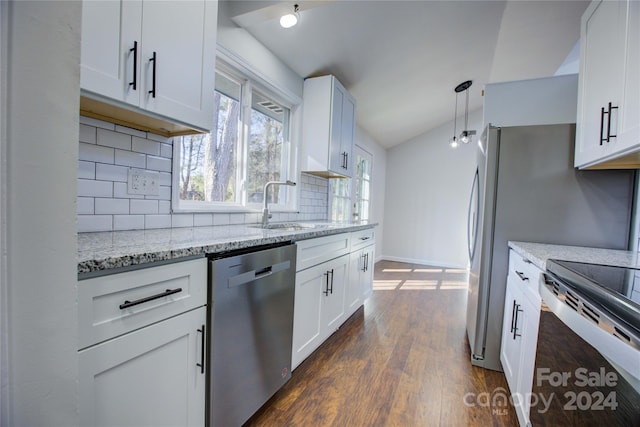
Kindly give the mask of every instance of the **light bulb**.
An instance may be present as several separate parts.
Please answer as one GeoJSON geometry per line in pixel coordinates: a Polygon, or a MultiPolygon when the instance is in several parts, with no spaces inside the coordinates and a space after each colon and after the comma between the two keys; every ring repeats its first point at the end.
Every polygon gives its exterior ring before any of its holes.
{"type": "Polygon", "coordinates": [[[284,28],[290,28],[296,25],[299,19],[299,7],[296,3],[296,5],[294,5],[294,11],[295,12],[284,15],[280,18],[280,25],[284,28]]]}
{"type": "Polygon", "coordinates": [[[456,137],[454,136],[449,142],[451,147],[454,148],[458,147],[458,145],[459,145],[456,137]]]}
{"type": "Polygon", "coordinates": [[[296,25],[298,20],[297,16],[294,14],[285,14],[287,15],[283,15],[280,19],[280,25],[284,28],[288,28],[292,27],[296,25]]]}
{"type": "Polygon", "coordinates": [[[463,143],[467,144],[469,141],[470,140],[466,131],[463,131],[461,135],[461,139],[462,143],[463,143]]]}

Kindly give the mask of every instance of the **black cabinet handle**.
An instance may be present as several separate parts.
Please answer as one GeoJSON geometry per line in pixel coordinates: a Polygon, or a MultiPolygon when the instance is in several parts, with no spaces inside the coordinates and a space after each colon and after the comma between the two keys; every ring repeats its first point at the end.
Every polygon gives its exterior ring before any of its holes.
{"type": "Polygon", "coordinates": [[[530,279],[524,275],[523,272],[515,271],[515,272],[522,281],[527,281],[530,279]]]}
{"type": "Polygon", "coordinates": [[[604,129],[604,120],[605,110],[603,106],[601,109],[600,132],[600,145],[603,145],[603,142],[607,141],[605,140],[607,139],[603,137],[604,129]]]}
{"type": "Polygon", "coordinates": [[[613,107],[611,102],[608,103],[607,124],[607,139],[606,137],[607,142],[610,142],[610,138],[614,138],[618,136],[615,134],[611,135],[611,120],[612,110],[617,109],[619,108],[617,106],[613,107]]]}
{"type": "Polygon", "coordinates": [[[153,63],[152,74],[152,88],[148,93],[152,95],[153,98],[157,97],[156,96],[156,82],[157,60],[157,55],[155,50],[153,53],[153,57],[148,60],[153,63]]]}
{"type": "Polygon", "coordinates": [[[330,270],[331,278],[331,282],[330,293],[333,294],[334,275],[334,269],[332,269],[330,270]]]}
{"type": "Polygon", "coordinates": [[[329,271],[328,271],[323,274],[326,278],[326,287],[324,291],[322,292],[326,295],[324,296],[328,296],[329,294],[329,271]]]}
{"type": "Polygon", "coordinates": [[[521,336],[522,335],[518,333],[518,314],[524,310],[520,310],[521,305],[516,303],[515,308],[515,317],[514,322],[513,337],[514,341],[516,338],[521,336]]]}
{"type": "Polygon", "coordinates": [[[364,272],[366,271],[366,254],[362,254],[362,266],[361,271],[364,272]]]}
{"type": "Polygon", "coordinates": [[[205,370],[205,348],[206,342],[205,325],[203,324],[201,329],[197,329],[197,332],[199,332],[202,334],[201,345],[201,363],[197,363],[196,366],[201,368],[201,374],[204,374],[205,370]]]}
{"type": "Polygon", "coordinates": [[[344,168],[348,170],[348,152],[346,152],[344,153],[345,157],[345,164],[344,168]]]}
{"type": "Polygon", "coordinates": [[[178,288],[174,289],[168,289],[161,293],[147,297],[132,301],[125,300],[123,304],[119,305],[119,307],[121,310],[137,305],[157,299],[158,299],[174,294],[181,292],[183,288],[178,288]]]}
{"type": "Polygon", "coordinates": [[[131,85],[133,90],[137,90],[137,77],[138,49],[138,42],[134,40],[134,46],[128,51],[133,53],[133,81],[129,83],[129,87],[131,85]]]}
{"type": "Polygon", "coordinates": [[[512,310],[512,314],[511,325],[510,333],[513,333],[514,329],[514,323],[516,306],[516,302],[517,301],[513,300],[512,310]]]}
{"type": "Polygon", "coordinates": [[[600,146],[604,142],[610,142],[611,138],[616,138],[618,134],[611,134],[611,122],[612,110],[617,110],[619,106],[613,106],[611,102],[609,102],[606,112],[604,107],[601,108],[601,112],[600,135],[600,146]],[[604,131],[604,116],[607,115],[607,122],[606,137],[604,131]]]}

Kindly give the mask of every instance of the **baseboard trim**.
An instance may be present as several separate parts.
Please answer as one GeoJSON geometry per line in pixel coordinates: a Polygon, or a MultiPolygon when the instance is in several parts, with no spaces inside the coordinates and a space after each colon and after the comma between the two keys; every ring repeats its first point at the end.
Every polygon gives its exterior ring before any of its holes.
{"type": "Polygon", "coordinates": [[[410,258],[392,256],[384,255],[380,255],[380,257],[376,258],[376,262],[382,260],[400,262],[430,266],[446,268],[466,269],[469,267],[466,265],[463,266],[454,264],[446,263],[439,261],[410,258]]]}

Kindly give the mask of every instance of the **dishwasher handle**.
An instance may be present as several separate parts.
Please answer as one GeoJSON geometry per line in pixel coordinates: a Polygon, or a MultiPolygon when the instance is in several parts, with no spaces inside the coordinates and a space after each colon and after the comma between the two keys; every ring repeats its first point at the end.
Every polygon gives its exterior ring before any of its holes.
{"type": "Polygon", "coordinates": [[[272,275],[291,268],[291,260],[287,260],[282,262],[258,269],[243,272],[232,276],[228,278],[227,287],[230,288],[242,285],[262,279],[272,275]]]}

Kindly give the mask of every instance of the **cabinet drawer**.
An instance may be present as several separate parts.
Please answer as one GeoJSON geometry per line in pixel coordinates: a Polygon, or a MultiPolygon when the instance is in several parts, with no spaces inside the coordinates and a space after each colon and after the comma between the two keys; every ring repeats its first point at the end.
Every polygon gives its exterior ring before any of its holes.
{"type": "Polygon", "coordinates": [[[206,304],[207,292],[207,269],[206,258],[181,262],[79,281],[78,289],[79,348],[81,349],[206,304]]]}
{"type": "Polygon", "coordinates": [[[375,244],[375,230],[372,228],[353,232],[352,231],[350,241],[351,239],[351,252],[370,245],[375,244]]]}
{"type": "Polygon", "coordinates": [[[306,240],[297,241],[297,266],[296,271],[300,271],[310,267],[347,254],[350,250],[350,233],[343,233],[339,234],[306,240]]]}
{"type": "Polygon", "coordinates": [[[522,286],[523,294],[535,304],[540,304],[540,297],[538,288],[540,275],[542,271],[532,263],[524,257],[512,250],[511,249],[509,257],[509,275],[513,275],[516,280],[514,283],[518,283],[522,286]]]}

